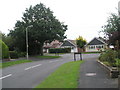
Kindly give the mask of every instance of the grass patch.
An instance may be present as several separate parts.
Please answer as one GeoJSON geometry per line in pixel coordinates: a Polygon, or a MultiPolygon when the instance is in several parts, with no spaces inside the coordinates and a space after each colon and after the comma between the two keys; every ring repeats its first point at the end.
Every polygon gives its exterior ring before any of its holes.
{"type": "Polygon", "coordinates": [[[47,55],[49,56],[35,56],[38,58],[45,59],[49,59],[60,58],[62,56],[51,56],[47,55]]]}
{"type": "Polygon", "coordinates": [[[32,62],[32,60],[17,60],[19,61],[14,61],[2,63],[0,63],[0,68],[4,68],[9,66],[13,66],[14,65],[23,63],[32,62]]]}
{"type": "Polygon", "coordinates": [[[79,68],[80,70],[80,64],[84,61],[74,61],[66,63],[61,66],[54,72],[50,75],[40,84],[35,88],[77,88],[78,84],[78,80],[80,72],[79,68]]]}

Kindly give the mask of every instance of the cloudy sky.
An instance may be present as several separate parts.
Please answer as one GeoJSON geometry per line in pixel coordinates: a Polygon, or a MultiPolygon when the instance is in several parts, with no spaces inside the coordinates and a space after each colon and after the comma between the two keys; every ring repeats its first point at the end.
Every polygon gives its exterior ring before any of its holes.
{"type": "Polygon", "coordinates": [[[21,18],[26,8],[29,8],[30,5],[34,5],[33,6],[40,3],[40,2],[47,6],[48,7],[54,12],[54,16],[62,22],[64,22],[67,26],[68,24],[68,29],[66,33],[68,39],[76,39],[79,35],[84,37],[87,41],[90,41],[92,38],[100,36],[98,32],[102,29],[100,28],[106,23],[107,19],[110,15],[110,13],[117,13],[118,4],[119,0],[1,0],[0,3],[0,29],[3,33],[8,34],[9,32],[8,28],[9,29],[12,29],[14,26],[17,20],[21,20],[21,18]]]}

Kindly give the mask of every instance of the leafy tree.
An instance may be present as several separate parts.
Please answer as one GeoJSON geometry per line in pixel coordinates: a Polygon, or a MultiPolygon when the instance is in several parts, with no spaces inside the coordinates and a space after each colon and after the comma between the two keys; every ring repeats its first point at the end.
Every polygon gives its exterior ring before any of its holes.
{"type": "Polygon", "coordinates": [[[84,40],[82,36],[80,36],[76,39],[77,45],[79,48],[83,48],[84,46],[87,42],[85,39],[84,40]]]}
{"type": "MultiPolygon", "coordinates": [[[[111,45],[117,46],[116,45],[119,46],[120,45],[120,17],[115,14],[110,14],[112,15],[108,18],[107,23],[107,24],[102,27],[104,29],[102,31],[108,39],[108,43],[111,45]],[[118,44],[119,44],[119,45],[118,45],[118,44]]],[[[119,48],[120,50],[120,47],[116,47],[119,48]]]]}
{"type": "Polygon", "coordinates": [[[38,4],[34,6],[30,6],[28,10],[27,8],[24,14],[23,13],[22,21],[17,21],[17,23],[15,25],[15,29],[10,31],[10,34],[8,34],[14,38],[14,44],[17,50],[20,51],[25,52],[26,50],[26,42],[25,44],[26,40],[25,38],[26,27],[28,30],[28,34],[29,50],[29,54],[33,55],[35,54],[39,54],[43,55],[43,45],[45,41],[50,42],[56,39],[57,40],[61,41],[65,39],[67,37],[64,35],[66,30],[67,30],[67,25],[64,25],[64,23],[61,23],[58,19],[57,20],[55,16],[53,16],[53,12],[49,9],[51,8],[46,8],[46,6],[41,3],[39,4],[38,4]],[[32,27],[28,27],[31,25],[32,25],[32,27]]]}

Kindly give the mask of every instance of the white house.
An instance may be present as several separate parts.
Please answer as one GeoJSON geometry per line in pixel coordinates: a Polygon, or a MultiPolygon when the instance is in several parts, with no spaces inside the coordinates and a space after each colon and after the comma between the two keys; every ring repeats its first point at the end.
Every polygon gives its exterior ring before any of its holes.
{"type": "Polygon", "coordinates": [[[76,40],[65,40],[61,45],[60,47],[63,48],[71,48],[71,52],[77,52],[77,49],[76,40]]]}
{"type": "Polygon", "coordinates": [[[107,48],[107,44],[104,40],[104,39],[100,37],[98,38],[94,37],[96,38],[93,38],[90,42],[85,45],[85,51],[88,52],[94,52],[102,50],[103,51],[107,48]]]}

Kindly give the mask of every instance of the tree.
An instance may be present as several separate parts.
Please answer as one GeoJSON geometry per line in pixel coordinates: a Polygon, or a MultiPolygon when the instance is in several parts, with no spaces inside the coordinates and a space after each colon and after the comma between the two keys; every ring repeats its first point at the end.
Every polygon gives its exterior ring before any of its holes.
{"type": "MultiPolygon", "coordinates": [[[[107,24],[102,27],[104,29],[102,31],[108,39],[109,46],[110,45],[114,45],[115,47],[118,43],[120,46],[120,17],[115,14],[110,14],[112,15],[108,18],[107,23],[107,24]]],[[[120,49],[120,48],[119,47],[119,49],[120,49]]]]}
{"type": "Polygon", "coordinates": [[[77,45],[79,48],[83,48],[84,46],[87,42],[85,39],[84,40],[82,36],[78,36],[80,37],[76,38],[77,45]]]}
{"type": "Polygon", "coordinates": [[[61,41],[65,39],[67,37],[64,35],[66,30],[67,30],[67,25],[64,25],[64,23],[61,23],[58,19],[57,20],[55,16],[53,16],[53,12],[48,8],[47,8],[41,3],[39,4],[38,4],[34,6],[30,6],[30,7],[28,10],[27,8],[24,14],[23,13],[22,21],[17,21],[17,23],[15,25],[15,29],[10,31],[10,34],[8,34],[14,38],[14,40],[15,46],[18,51],[22,51],[25,52],[26,50],[26,42],[25,44],[26,40],[25,37],[26,27],[28,30],[28,34],[29,50],[29,54],[33,55],[35,54],[39,54],[43,55],[43,45],[45,41],[50,42],[56,39],[57,40],[61,41]],[[32,25],[32,27],[28,27],[31,25],[32,25]]]}

